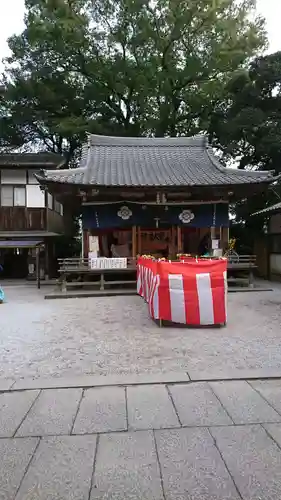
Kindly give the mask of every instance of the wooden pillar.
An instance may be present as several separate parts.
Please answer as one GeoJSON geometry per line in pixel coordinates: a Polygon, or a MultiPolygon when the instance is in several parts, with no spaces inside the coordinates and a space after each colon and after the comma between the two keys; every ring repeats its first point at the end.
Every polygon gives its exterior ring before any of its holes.
{"type": "Polygon", "coordinates": [[[221,225],[219,228],[219,248],[222,249],[223,249],[223,229],[221,225]]]}
{"type": "Polygon", "coordinates": [[[40,273],[40,246],[36,247],[36,270],[37,288],[39,289],[41,288],[40,273]]]}
{"type": "Polygon", "coordinates": [[[138,226],[137,231],[137,251],[138,255],[141,255],[142,251],[141,246],[141,228],[142,227],[138,226]]]}
{"type": "Polygon", "coordinates": [[[182,233],[181,228],[179,225],[177,228],[177,253],[182,253],[182,233]]]}
{"type": "Polygon", "coordinates": [[[45,278],[49,279],[49,245],[48,240],[45,240],[44,246],[45,250],[45,271],[44,269],[45,278]]]}
{"type": "Polygon", "coordinates": [[[81,257],[83,260],[84,256],[84,230],[82,230],[81,241],[81,257]]]}
{"type": "Polygon", "coordinates": [[[89,232],[87,230],[83,230],[82,239],[83,237],[83,244],[82,249],[83,247],[83,253],[82,258],[88,258],[89,248],[89,232]]]}
{"type": "Polygon", "coordinates": [[[175,243],[176,237],[176,230],[175,226],[172,226],[171,231],[171,242],[169,244],[169,258],[173,257],[176,252],[176,247],[175,243]]]}
{"type": "Polygon", "coordinates": [[[224,252],[228,247],[229,243],[229,228],[227,227],[223,227],[220,229],[222,229],[221,246],[224,252]]]}
{"type": "Polygon", "coordinates": [[[136,257],[137,251],[137,229],[135,225],[132,228],[132,256],[135,260],[136,257]]]}

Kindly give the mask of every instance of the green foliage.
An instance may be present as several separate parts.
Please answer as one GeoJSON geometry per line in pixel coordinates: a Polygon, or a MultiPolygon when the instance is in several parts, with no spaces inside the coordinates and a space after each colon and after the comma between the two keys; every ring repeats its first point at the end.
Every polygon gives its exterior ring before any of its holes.
{"type": "Polygon", "coordinates": [[[69,161],[75,156],[87,131],[113,135],[191,135],[199,131],[207,130],[214,105],[221,101],[224,87],[236,70],[240,68],[265,45],[264,20],[251,16],[254,0],[185,0],[30,0],[26,0],[26,28],[21,35],[12,37],[8,43],[13,55],[7,60],[3,83],[0,118],[2,145],[36,144],[65,155],[69,161]]]}
{"type": "MultiPolygon", "coordinates": [[[[224,99],[216,108],[213,114],[209,131],[213,144],[217,146],[223,151],[225,160],[232,159],[238,159],[240,168],[252,168],[262,170],[273,170],[277,174],[281,174],[281,51],[267,56],[256,58],[251,64],[248,71],[244,70],[237,72],[226,86],[224,99]]],[[[256,233],[261,233],[263,229],[264,217],[250,217],[253,213],[280,201],[281,190],[279,182],[267,192],[239,202],[235,204],[235,213],[237,222],[243,221],[245,232],[256,233]]]]}
{"type": "Polygon", "coordinates": [[[227,85],[225,91],[225,98],[219,105],[213,115],[210,129],[210,133],[214,143],[222,149],[226,157],[240,158],[240,168],[253,167],[262,170],[273,170],[277,173],[281,173],[281,51],[277,53],[255,59],[251,64],[249,70],[237,73],[227,85]]]}

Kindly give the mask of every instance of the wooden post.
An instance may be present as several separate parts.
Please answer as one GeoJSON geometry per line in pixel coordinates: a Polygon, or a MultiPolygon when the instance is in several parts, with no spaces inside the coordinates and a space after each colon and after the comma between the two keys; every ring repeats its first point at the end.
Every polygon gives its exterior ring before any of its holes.
{"type": "Polygon", "coordinates": [[[254,275],[252,266],[249,270],[249,279],[248,284],[249,288],[254,288],[254,275]]]}
{"type": "Polygon", "coordinates": [[[83,236],[83,253],[82,258],[88,258],[89,248],[89,231],[85,230],[83,232],[82,238],[83,236]]]}
{"type": "Polygon", "coordinates": [[[82,230],[81,241],[81,259],[85,258],[84,257],[84,230],[82,230]]]}
{"type": "Polygon", "coordinates": [[[214,239],[216,239],[216,229],[213,225],[211,228],[211,237],[212,241],[214,239]]]}
{"type": "Polygon", "coordinates": [[[229,228],[227,227],[222,227],[222,237],[221,246],[223,250],[224,253],[228,247],[229,243],[229,228]]]}
{"type": "Polygon", "coordinates": [[[40,275],[40,247],[36,247],[36,272],[37,284],[37,288],[39,289],[41,288],[40,275]]]}
{"type": "Polygon", "coordinates": [[[171,230],[170,231],[171,241],[169,241],[169,258],[172,258],[176,252],[175,240],[176,238],[176,231],[175,226],[172,226],[171,230]]]}
{"type": "Polygon", "coordinates": [[[219,248],[221,249],[221,253],[223,253],[223,229],[221,225],[219,228],[219,248]]]}
{"type": "Polygon", "coordinates": [[[61,289],[62,292],[66,292],[67,290],[67,275],[68,274],[64,273],[62,274],[61,289]]]}
{"type": "Polygon", "coordinates": [[[132,256],[135,260],[136,257],[137,249],[137,229],[135,225],[132,228],[132,256]]]}
{"type": "Polygon", "coordinates": [[[45,247],[45,269],[44,273],[45,275],[45,279],[49,279],[49,244],[45,239],[44,249],[45,247]]]}
{"type": "Polygon", "coordinates": [[[211,246],[210,251],[211,255],[214,255],[215,251],[214,253],[212,242],[212,241],[216,239],[216,227],[212,226],[211,229],[210,233],[211,235],[211,246]]]}
{"type": "Polygon", "coordinates": [[[181,228],[179,225],[177,228],[177,252],[178,254],[182,252],[182,233],[181,228]]]}
{"type": "Polygon", "coordinates": [[[104,291],[105,280],[104,279],[104,274],[105,273],[101,272],[100,283],[100,290],[103,291],[104,291]]]}
{"type": "Polygon", "coordinates": [[[138,226],[137,231],[137,252],[140,256],[142,251],[141,248],[141,228],[142,227],[138,226]]]}

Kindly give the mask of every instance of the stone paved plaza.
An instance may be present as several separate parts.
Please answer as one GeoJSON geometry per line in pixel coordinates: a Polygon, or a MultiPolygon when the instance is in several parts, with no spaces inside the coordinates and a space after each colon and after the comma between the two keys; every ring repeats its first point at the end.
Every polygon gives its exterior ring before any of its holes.
{"type": "Polygon", "coordinates": [[[124,297],[85,298],[61,300],[44,300],[44,295],[50,287],[44,287],[38,292],[35,286],[5,287],[7,303],[0,306],[0,379],[10,378],[15,379],[26,378],[65,377],[88,375],[124,375],[180,372],[197,373],[205,378],[204,374],[220,371],[231,373],[235,370],[281,369],[281,286],[275,286],[273,292],[237,293],[228,295],[228,325],[224,328],[212,328],[196,329],[172,327],[160,328],[152,322],[148,315],[146,303],[138,296],[124,297]]]}
{"type": "Polygon", "coordinates": [[[170,327],[159,328],[149,319],[146,306],[138,296],[44,301],[44,289],[38,292],[33,286],[6,287],[7,302],[0,307],[0,500],[281,500],[281,286],[275,286],[273,292],[242,293],[229,295],[228,325],[224,328],[193,329],[170,327]]]}
{"type": "Polygon", "coordinates": [[[279,500],[281,495],[281,380],[249,381],[204,382],[166,385],[162,384],[85,388],[5,391],[0,394],[0,455],[1,485],[0,498],[4,500],[124,500],[194,500],[279,500]]]}

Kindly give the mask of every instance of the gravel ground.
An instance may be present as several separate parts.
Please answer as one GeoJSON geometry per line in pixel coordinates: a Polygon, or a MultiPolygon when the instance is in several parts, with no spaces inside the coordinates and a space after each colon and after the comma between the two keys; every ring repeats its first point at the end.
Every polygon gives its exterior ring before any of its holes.
{"type": "Polygon", "coordinates": [[[27,286],[13,286],[5,288],[7,303],[0,305],[0,378],[10,377],[15,378],[61,376],[71,376],[87,374],[101,375],[138,373],[179,372],[191,369],[214,370],[221,366],[231,369],[264,368],[281,368],[281,285],[276,285],[273,292],[239,293],[229,295],[228,325],[224,328],[193,329],[170,327],[159,328],[149,318],[146,305],[140,297],[115,297],[57,300],[45,301],[43,296],[46,290],[37,291],[32,285],[27,286]]]}

